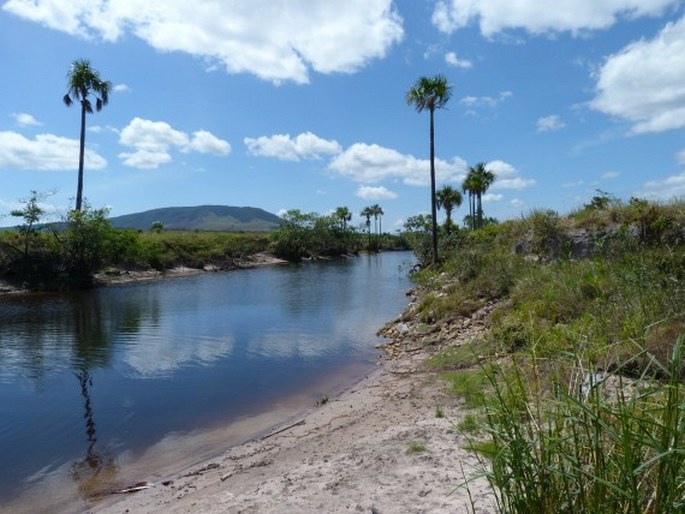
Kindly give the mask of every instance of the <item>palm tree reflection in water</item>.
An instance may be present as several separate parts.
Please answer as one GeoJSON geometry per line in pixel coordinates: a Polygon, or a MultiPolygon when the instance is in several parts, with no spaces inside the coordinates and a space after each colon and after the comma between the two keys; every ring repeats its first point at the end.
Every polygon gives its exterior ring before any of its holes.
{"type": "Polygon", "coordinates": [[[84,403],[84,415],[88,445],[85,458],[72,464],[71,477],[77,482],[80,495],[85,498],[91,498],[111,488],[115,485],[118,472],[118,468],[115,458],[105,453],[98,452],[95,447],[97,441],[96,428],[90,392],[93,383],[91,373],[86,369],[81,369],[76,375],[80,385],[84,403]]]}

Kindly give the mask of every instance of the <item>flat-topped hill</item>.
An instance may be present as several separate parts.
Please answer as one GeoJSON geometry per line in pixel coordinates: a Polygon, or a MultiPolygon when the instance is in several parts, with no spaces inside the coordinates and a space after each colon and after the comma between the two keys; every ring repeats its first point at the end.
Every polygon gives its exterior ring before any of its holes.
{"type": "Polygon", "coordinates": [[[282,221],[279,217],[262,209],[253,207],[241,207],[214,205],[204,205],[200,206],[159,208],[142,212],[113,217],[109,220],[115,228],[141,229],[148,230],[154,222],[160,222],[166,230],[191,230],[214,231],[243,232],[265,232],[275,230],[281,225],[282,221]]]}

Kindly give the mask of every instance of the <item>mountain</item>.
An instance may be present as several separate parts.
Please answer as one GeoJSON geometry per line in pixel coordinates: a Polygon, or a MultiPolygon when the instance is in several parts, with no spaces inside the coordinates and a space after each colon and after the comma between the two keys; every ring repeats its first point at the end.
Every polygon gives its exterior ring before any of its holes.
{"type": "Polygon", "coordinates": [[[112,225],[117,228],[139,229],[148,230],[154,222],[161,222],[164,228],[168,230],[193,230],[243,232],[265,232],[277,229],[283,222],[279,217],[260,208],[248,207],[237,207],[214,205],[205,205],[190,207],[171,207],[155,209],[142,212],[109,218],[112,225]]]}

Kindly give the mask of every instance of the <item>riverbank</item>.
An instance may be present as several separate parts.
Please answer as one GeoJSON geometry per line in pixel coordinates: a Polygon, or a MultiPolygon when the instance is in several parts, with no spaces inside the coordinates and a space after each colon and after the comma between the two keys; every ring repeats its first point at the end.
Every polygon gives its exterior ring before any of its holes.
{"type": "MultiPolygon", "coordinates": [[[[154,281],[171,278],[184,277],[210,272],[226,271],[255,268],[265,266],[286,264],[289,262],[264,252],[233,260],[230,267],[219,267],[215,265],[207,265],[202,268],[193,268],[185,266],[179,266],[162,271],[156,270],[132,270],[113,268],[94,274],[93,281],[95,287],[140,283],[154,281]]],[[[0,296],[11,294],[24,294],[31,293],[31,290],[11,283],[0,278],[0,296]]]]}
{"type": "Polygon", "coordinates": [[[430,336],[431,344],[427,345],[417,323],[398,320],[385,327],[381,333],[391,338],[384,348],[388,357],[381,362],[378,371],[359,384],[335,398],[323,398],[316,408],[244,444],[229,448],[216,447],[216,456],[179,468],[176,472],[139,477],[141,490],[131,493],[110,494],[95,500],[88,512],[109,514],[129,512],[164,513],[196,512],[207,513],[240,512],[278,513],[287,512],[421,512],[440,513],[467,512],[473,502],[476,512],[494,512],[493,502],[487,482],[482,477],[470,482],[469,491],[459,485],[482,471],[482,464],[475,455],[465,450],[467,442],[454,428],[464,417],[460,399],[446,393],[438,374],[427,370],[421,363],[434,351],[448,344],[457,345],[470,340],[484,330],[491,307],[468,320],[440,328],[430,336]]]}
{"type": "Polygon", "coordinates": [[[238,259],[233,260],[229,267],[220,267],[213,265],[206,265],[202,268],[193,268],[185,266],[181,266],[162,271],[152,270],[145,270],[141,271],[113,269],[95,274],[94,279],[96,286],[106,286],[145,282],[170,278],[194,275],[209,272],[229,271],[233,270],[248,269],[264,266],[287,264],[288,261],[275,257],[270,254],[262,252],[238,259]]]}

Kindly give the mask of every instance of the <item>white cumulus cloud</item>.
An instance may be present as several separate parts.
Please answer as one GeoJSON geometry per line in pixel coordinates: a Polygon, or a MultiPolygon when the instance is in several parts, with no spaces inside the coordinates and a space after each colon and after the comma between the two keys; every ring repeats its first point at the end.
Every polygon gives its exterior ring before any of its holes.
{"type": "Polygon", "coordinates": [[[457,68],[468,69],[472,68],[472,62],[468,60],[464,59],[459,59],[456,52],[448,52],[445,56],[445,61],[452,66],[457,68]]]}
{"type": "Polygon", "coordinates": [[[172,160],[170,152],[172,148],[176,148],[185,153],[196,152],[221,156],[229,154],[231,149],[229,143],[218,138],[209,132],[201,130],[194,133],[192,138],[184,132],[175,129],[167,122],[146,120],[136,117],[120,132],[119,143],[131,147],[136,151],[130,152],[123,152],[118,155],[126,165],[137,168],[146,169],[153,169],[172,160]]]}
{"type": "MultiPolygon", "coordinates": [[[[0,169],[45,170],[74,170],[78,168],[79,156],[79,141],[65,138],[51,134],[37,134],[34,139],[30,139],[18,133],[9,131],[0,131],[0,169]]],[[[84,165],[86,169],[102,169],[106,167],[107,161],[93,150],[86,148],[84,156],[85,160],[84,165]]]]}
{"type": "Polygon", "coordinates": [[[25,113],[13,113],[12,115],[18,125],[22,127],[33,126],[39,126],[43,124],[35,119],[32,115],[25,113]]]}
{"type": "Polygon", "coordinates": [[[382,186],[361,186],[357,189],[356,196],[368,200],[384,200],[395,199],[398,195],[395,193],[382,186]]]}
{"type": "Polygon", "coordinates": [[[391,0],[361,0],[329,1],[293,0],[256,0],[237,2],[225,2],[214,0],[166,0],[162,2],[145,0],[9,0],[2,6],[5,11],[77,37],[113,42],[132,34],[161,52],[178,51],[201,57],[223,66],[228,73],[251,73],[263,79],[277,83],[285,81],[307,83],[311,70],[321,73],[354,72],[363,67],[371,60],[384,57],[392,46],[404,37],[403,22],[391,0]]]}
{"type": "Polygon", "coordinates": [[[533,179],[525,179],[519,176],[518,170],[510,164],[500,160],[495,160],[486,164],[486,169],[492,172],[496,175],[496,179],[491,188],[495,190],[508,189],[521,190],[532,186],[537,182],[533,179]]]}
{"type": "Polygon", "coordinates": [[[589,30],[597,30],[609,28],[621,18],[634,18],[642,16],[658,15],[668,7],[679,4],[679,0],[558,0],[553,3],[545,0],[438,0],[432,16],[433,24],[442,32],[451,33],[472,23],[477,23],[483,36],[490,37],[505,30],[522,29],[533,34],[541,34],[553,32],[569,32],[576,34],[589,30]]]}
{"type": "Polygon", "coordinates": [[[341,147],[337,141],[323,139],[310,132],[306,132],[300,134],[293,138],[288,134],[278,134],[271,136],[262,136],[258,138],[244,138],[244,143],[247,147],[250,153],[257,156],[270,157],[290,161],[298,161],[311,158],[317,159],[326,156],[331,156],[340,153],[341,147]]]}
{"type": "Polygon", "coordinates": [[[204,130],[193,132],[193,135],[188,146],[184,151],[196,151],[203,154],[224,155],[228,155],[231,150],[231,146],[228,142],[218,138],[209,132],[204,130]]]}
{"type": "MultiPolygon", "coordinates": [[[[417,186],[424,186],[430,183],[430,163],[427,159],[422,160],[410,155],[405,155],[393,149],[382,147],[375,144],[355,143],[333,159],[328,168],[342,176],[358,182],[369,183],[376,183],[386,180],[399,180],[408,185],[417,186]]],[[[439,159],[435,159],[436,173],[436,179],[440,182],[460,182],[465,175],[466,163],[463,159],[456,157],[450,162],[439,159]]]]}
{"type": "Polygon", "coordinates": [[[595,110],[632,122],[632,133],[652,133],[685,127],[685,44],[685,17],[676,22],[667,24],[651,41],[642,39],[627,46],[616,54],[608,57],[597,73],[597,94],[590,104],[595,110]]]}

